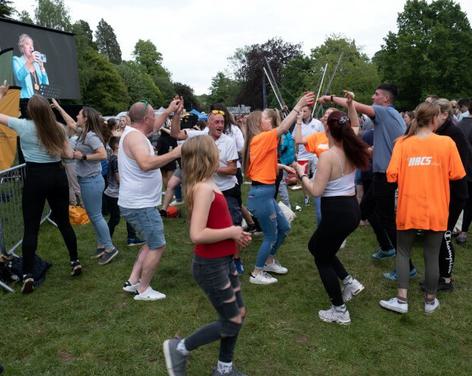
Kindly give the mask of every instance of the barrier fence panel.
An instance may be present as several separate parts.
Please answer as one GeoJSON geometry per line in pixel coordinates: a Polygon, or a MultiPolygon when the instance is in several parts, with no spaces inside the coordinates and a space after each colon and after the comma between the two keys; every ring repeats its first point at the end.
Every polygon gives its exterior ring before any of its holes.
{"type": "MultiPolygon", "coordinates": [[[[4,248],[7,254],[11,254],[15,255],[15,250],[21,245],[23,236],[22,200],[22,195],[23,185],[26,174],[26,165],[22,164],[8,169],[0,171],[0,229],[4,230],[0,232],[0,242],[3,241],[4,248]]],[[[46,203],[43,213],[41,223],[49,217],[50,211],[49,207],[46,203]]]]}

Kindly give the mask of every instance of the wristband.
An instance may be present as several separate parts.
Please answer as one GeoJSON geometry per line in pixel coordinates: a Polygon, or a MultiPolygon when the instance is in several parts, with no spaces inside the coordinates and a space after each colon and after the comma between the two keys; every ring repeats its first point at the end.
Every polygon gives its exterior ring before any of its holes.
{"type": "Polygon", "coordinates": [[[306,178],[307,176],[307,174],[302,174],[300,177],[301,182],[305,176],[306,178]]]}
{"type": "Polygon", "coordinates": [[[82,160],[87,160],[87,155],[85,154],[82,155],[82,160]]]}
{"type": "Polygon", "coordinates": [[[334,102],[333,99],[333,95],[330,96],[330,101],[333,102],[334,102]]]}
{"type": "Polygon", "coordinates": [[[293,108],[293,112],[294,111],[298,114],[300,114],[300,110],[298,110],[295,108],[293,108]]]}

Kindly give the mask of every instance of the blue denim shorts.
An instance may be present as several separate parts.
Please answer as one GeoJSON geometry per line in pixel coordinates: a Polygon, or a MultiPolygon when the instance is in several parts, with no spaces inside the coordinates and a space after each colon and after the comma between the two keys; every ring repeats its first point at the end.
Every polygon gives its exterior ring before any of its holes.
{"type": "Polygon", "coordinates": [[[166,242],[165,240],[163,223],[160,215],[157,209],[153,207],[149,208],[142,208],[136,209],[120,207],[120,213],[135,230],[139,238],[145,241],[145,244],[152,250],[165,246],[166,242]]]}

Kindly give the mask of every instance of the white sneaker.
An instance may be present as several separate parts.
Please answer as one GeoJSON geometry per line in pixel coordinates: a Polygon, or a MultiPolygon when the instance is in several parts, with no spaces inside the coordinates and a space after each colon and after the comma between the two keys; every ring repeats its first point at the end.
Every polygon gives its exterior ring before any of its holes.
{"type": "Polygon", "coordinates": [[[134,298],[134,300],[141,301],[154,301],[164,299],[166,298],[166,295],[157,291],[153,289],[149,286],[144,292],[140,293],[137,294],[134,298]]]}
{"type": "Polygon", "coordinates": [[[358,280],[354,279],[352,279],[349,283],[345,284],[342,291],[342,294],[344,302],[346,302],[350,301],[353,297],[357,295],[365,289],[364,285],[361,284],[358,280]]]}
{"type": "Polygon", "coordinates": [[[434,312],[435,310],[439,308],[440,304],[438,299],[436,297],[432,303],[429,303],[425,302],[424,305],[425,314],[430,314],[434,312]]]}
{"type": "Polygon", "coordinates": [[[135,284],[131,284],[128,279],[123,285],[123,291],[128,292],[133,294],[137,294],[140,283],[138,282],[135,284]]]}
{"type": "Polygon", "coordinates": [[[331,306],[331,308],[327,310],[320,310],[319,313],[319,317],[322,321],[327,322],[332,322],[337,323],[341,325],[349,325],[351,322],[349,311],[346,309],[343,311],[339,309],[334,306],[331,306]]]}
{"type": "Polygon", "coordinates": [[[399,303],[397,298],[395,297],[388,300],[380,300],[379,302],[380,306],[388,310],[403,314],[408,312],[408,303],[399,303]]]}
{"type": "Polygon", "coordinates": [[[262,272],[256,274],[256,275],[251,274],[249,280],[250,283],[264,285],[268,285],[279,282],[278,281],[278,280],[270,275],[270,274],[264,271],[260,271],[262,272]]]}
{"type": "Polygon", "coordinates": [[[287,268],[282,266],[276,259],[273,259],[272,263],[268,264],[265,264],[263,270],[267,272],[272,272],[278,274],[286,274],[288,273],[288,269],[287,268]]]}

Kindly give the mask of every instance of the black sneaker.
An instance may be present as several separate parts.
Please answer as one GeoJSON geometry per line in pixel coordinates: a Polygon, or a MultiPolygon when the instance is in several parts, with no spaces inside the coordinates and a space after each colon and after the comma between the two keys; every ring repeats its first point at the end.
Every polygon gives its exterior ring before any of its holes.
{"type": "Polygon", "coordinates": [[[26,274],[24,275],[23,276],[23,285],[21,291],[23,294],[27,294],[32,292],[34,288],[34,279],[32,275],[33,274],[26,274]]]}
{"type": "MultiPolygon", "coordinates": [[[[450,292],[454,290],[454,286],[451,279],[451,282],[447,283],[443,277],[440,277],[438,283],[437,291],[441,291],[450,292]]],[[[425,291],[425,282],[423,281],[420,282],[421,290],[424,291],[425,291]]]]}
{"type": "Polygon", "coordinates": [[[80,275],[82,271],[82,267],[79,261],[80,260],[74,260],[76,261],[71,261],[71,276],[78,276],[80,275]]]}
{"type": "Polygon", "coordinates": [[[110,262],[119,252],[116,248],[112,248],[114,249],[107,251],[106,249],[103,253],[100,258],[98,262],[99,265],[104,265],[110,262]]]}
{"type": "Polygon", "coordinates": [[[163,344],[163,348],[167,370],[169,375],[174,376],[186,376],[186,364],[188,356],[183,355],[180,351],[177,350],[177,346],[181,340],[178,338],[167,339],[163,344]]]}

